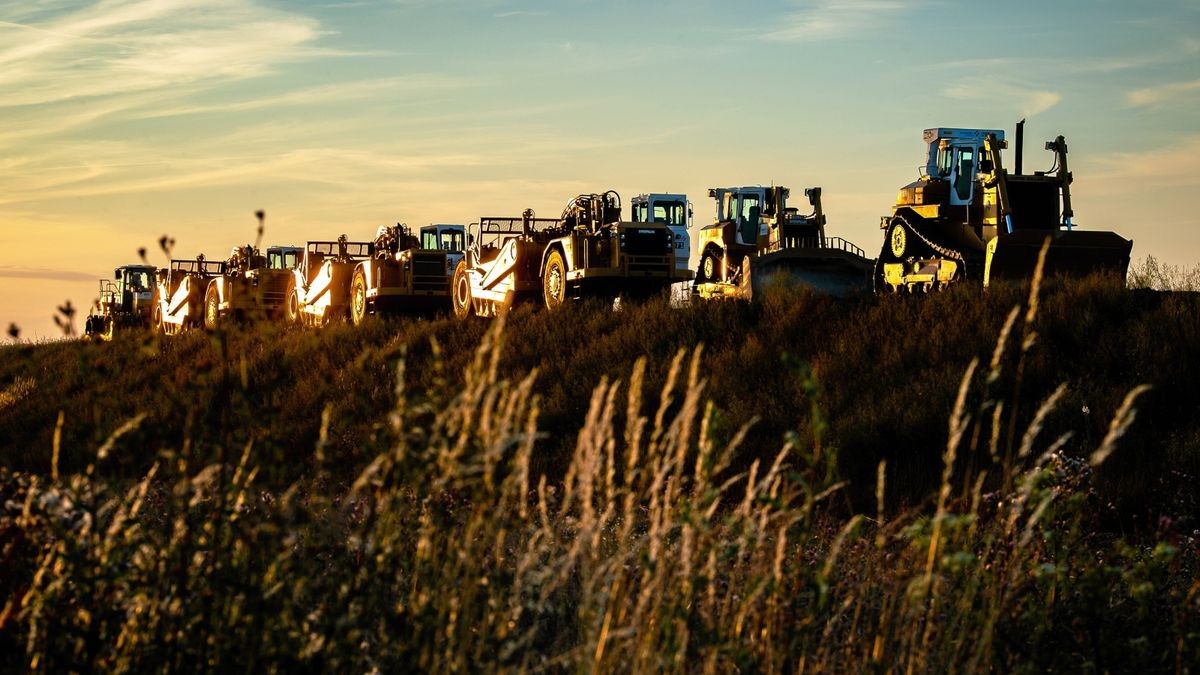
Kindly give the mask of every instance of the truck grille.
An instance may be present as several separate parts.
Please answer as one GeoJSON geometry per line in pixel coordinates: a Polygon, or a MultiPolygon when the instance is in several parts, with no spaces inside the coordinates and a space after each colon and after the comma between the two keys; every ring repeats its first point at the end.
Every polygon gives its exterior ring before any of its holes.
{"type": "Polygon", "coordinates": [[[675,264],[673,253],[666,255],[656,255],[626,256],[626,268],[631,275],[640,276],[670,276],[675,264]]]}
{"type": "Polygon", "coordinates": [[[444,254],[440,253],[433,254],[415,254],[413,261],[413,287],[416,292],[436,292],[449,293],[449,281],[446,271],[446,259],[444,254]]]}
{"type": "Polygon", "coordinates": [[[673,256],[673,237],[670,229],[650,229],[630,227],[622,231],[621,251],[627,255],[663,255],[668,253],[673,256]]]}
{"type": "Polygon", "coordinates": [[[284,274],[265,274],[260,281],[263,302],[270,305],[282,304],[290,282],[291,274],[287,273],[284,274]]]}

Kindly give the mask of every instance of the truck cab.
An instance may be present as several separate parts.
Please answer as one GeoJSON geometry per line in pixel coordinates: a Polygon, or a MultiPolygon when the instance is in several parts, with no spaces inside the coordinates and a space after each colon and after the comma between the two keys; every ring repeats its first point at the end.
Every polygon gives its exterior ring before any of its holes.
{"type": "Polygon", "coordinates": [[[267,248],[267,269],[276,270],[294,270],[303,255],[303,249],[299,247],[287,246],[275,246],[267,248]]]}
{"type": "Polygon", "coordinates": [[[676,268],[680,270],[689,270],[691,244],[688,230],[691,226],[692,214],[692,207],[686,195],[669,193],[651,193],[637,195],[631,202],[632,222],[655,222],[667,225],[673,234],[676,268]]]}
{"type": "Polygon", "coordinates": [[[421,248],[428,250],[441,250],[447,253],[447,276],[452,277],[458,264],[462,260],[466,244],[466,229],[463,225],[449,224],[432,224],[420,228],[420,234],[421,248]]]}

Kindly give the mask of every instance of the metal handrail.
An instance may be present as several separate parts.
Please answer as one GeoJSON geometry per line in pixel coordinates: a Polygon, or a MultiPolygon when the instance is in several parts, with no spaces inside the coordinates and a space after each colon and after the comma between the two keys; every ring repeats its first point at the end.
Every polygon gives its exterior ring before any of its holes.
{"type": "Polygon", "coordinates": [[[792,237],[777,241],[767,247],[763,252],[772,253],[783,250],[798,249],[835,249],[852,253],[861,257],[865,257],[865,251],[856,245],[841,237],[792,237]]]}

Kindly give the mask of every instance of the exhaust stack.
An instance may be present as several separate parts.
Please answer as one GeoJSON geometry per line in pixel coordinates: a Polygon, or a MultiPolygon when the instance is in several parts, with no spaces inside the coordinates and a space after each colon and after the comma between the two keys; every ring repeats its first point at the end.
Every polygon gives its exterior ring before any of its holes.
{"type": "Polygon", "coordinates": [[[1015,142],[1015,160],[1014,167],[1015,175],[1023,175],[1023,139],[1025,119],[1021,119],[1016,125],[1015,142]]]}

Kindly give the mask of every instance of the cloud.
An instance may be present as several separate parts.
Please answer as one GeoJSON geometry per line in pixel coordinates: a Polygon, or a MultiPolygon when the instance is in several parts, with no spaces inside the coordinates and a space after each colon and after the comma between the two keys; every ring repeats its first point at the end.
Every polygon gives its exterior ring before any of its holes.
{"type": "Polygon", "coordinates": [[[312,45],[320,35],[318,22],[310,18],[260,5],[253,0],[106,0],[95,4],[62,10],[42,20],[10,12],[0,13],[0,21],[7,29],[0,32],[0,87],[5,93],[0,106],[8,108],[134,93],[207,82],[238,80],[270,73],[277,64],[308,58],[321,51],[312,45]]]}
{"type": "Polygon", "coordinates": [[[989,79],[972,78],[947,87],[941,92],[944,96],[958,100],[971,101],[981,101],[1007,105],[1024,116],[1031,117],[1051,109],[1063,100],[1061,94],[1054,91],[989,79]]]}
{"type": "Polygon", "coordinates": [[[779,23],[782,27],[764,34],[763,39],[770,41],[811,41],[835,39],[849,35],[874,31],[890,19],[915,7],[919,3],[894,0],[817,0],[805,3],[809,7],[788,13],[779,23]]]}
{"type": "Polygon", "coordinates": [[[379,98],[404,93],[428,92],[438,90],[455,90],[474,84],[466,80],[428,74],[411,75],[336,83],[303,88],[231,103],[198,104],[145,110],[131,115],[135,119],[146,119],[210,113],[224,113],[295,106],[312,106],[327,103],[341,104],[379,98]]]}
{"type": "Polygon", "coordinates": [[[550,13],[547,11],[517,10],[494,13],[494,18],[527,18],[545,16],[550,13]]]}
{"type": "Polygon", "coordinates": [[[1200,90],[1200,79],[1189,81],[1172,83],[1153,87],[1143,88],[1131,91],[1126,94],[1126,103],[1128,107],[1147,107],[1158,106],[1200,90]]]}
{"type": "Polygon", "coordinates": [[[1092,187],[1102,186],[1105,193],[1124,193],[1141,192],[1151,187],[1158,189],[1200,188],[1200,133],[1181,138],[1169,145],[1136,152],[1118,152],[1097,156],[1091,162],[1093,169],[1078,174],[1092,187]]]}
{"type": "Polygon", "coordinates": [[[95,281],[97,277],[93,274],[75,271],[5,265],[0,265],[0,278],[21,278],[60,281],[95,281]]]}

